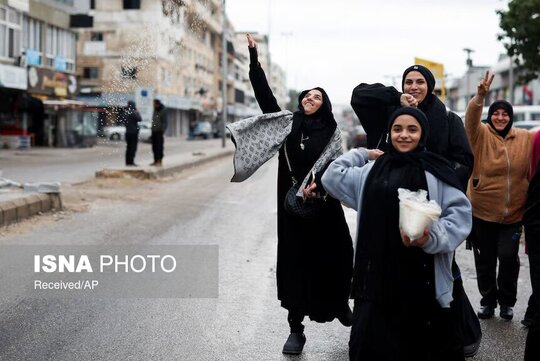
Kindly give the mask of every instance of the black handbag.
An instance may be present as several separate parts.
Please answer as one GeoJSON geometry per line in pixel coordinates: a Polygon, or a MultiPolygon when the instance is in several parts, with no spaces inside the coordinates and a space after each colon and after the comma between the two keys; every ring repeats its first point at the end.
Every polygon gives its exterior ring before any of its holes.
{"type": "Polygon", "coordinates": [[[291,177],[292,184],[287,193],[284,200],[284,210],[291,215],[305,219],[314,219],[320,216],[326,204],[326,198],[322,197],[305,199],[302,197],[297,196],[298,191],[301,184],[294,177],[287,152],[286,144],[285,142],[284,150],[287,163],[291,177]]]}

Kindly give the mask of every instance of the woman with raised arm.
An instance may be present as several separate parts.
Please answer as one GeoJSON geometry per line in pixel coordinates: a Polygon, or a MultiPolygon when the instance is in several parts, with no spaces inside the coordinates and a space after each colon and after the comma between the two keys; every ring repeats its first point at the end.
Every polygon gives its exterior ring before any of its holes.
{"type": "Polygon", "coordinates": [[[247,34],[250,56],[250,80],[263,115],[233,123],[229,127],[236,149],[234,160],[236,174],[231,181],[242,181],[251,175],[259,166],[278,152],[277,213],[277,295],[282,307],[287,310],[290,334],[283,348],[284,354],[298,354],[302,352],[306,339],[302,322],[305,316],[316,322],[328,322],[337,318],[344,326],[350,326],[352,314],[348,304],[352,271],[352,241],[340,202],[327,195],[319,180],[329,162],[342,153],[340,133],[332,113],[331,103],[324,89],[318,87],[305,90],[300,94],[298,108],[294,113],[281,110],[269,86],[258,59],[256,43],[251,36],[247,34]],[[298,191],[304,198],[322,205],[317,215],[309,220],[287,212],[284,206],[286,194],[296,180],[302,183],[298,191]]]}
{"type": "Polygon", "coordinates": [[[486,124],[481,122],[481,116],[486,96],[494,77],[487,71],[477,88],[477,93],[468,103],[465,118],[465,129],[473,150],[475,162],[467,193],[473,206],[473,226],[469,239],[473,245],[478,287],[482,297],[478,317],[484,319],[493,318],[495,308],[500,304],[500,317],[507,320],[513,319],[513,307],[516,302],[517,286],[520,264],[518,253],[522,229],[522,221],[527,193],[531,151],[531,138],[527,130],[513,128],[513,106],[505,100],[497,100],[490,105],[486,124]],[[497,274],[497,260],[499,265],[497,274]]]}

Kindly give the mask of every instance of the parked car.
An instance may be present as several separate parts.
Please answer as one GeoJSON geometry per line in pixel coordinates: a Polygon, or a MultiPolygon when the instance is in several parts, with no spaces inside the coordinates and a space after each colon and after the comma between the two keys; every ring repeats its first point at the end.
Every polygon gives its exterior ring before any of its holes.
{"type": "Polygon", "coordinates": [[[209,121],[198,121],[195,125],[195,126],[191,135],[191,138],[195,139],[198,138],[208,139],[213,138],[214,134],[213,130],[212,125],[209,121]]]}
{"type": "Polygon", "coordinates": [[[367,145],[367,135],[364,129],[361,125],[356,125],[349,133],[347,139],[347,148],[349,149],[361,147],[366,147],[367,145]]]}
{"type": "MultiPolygon", "coordinates": [[[[527,105],[513,105],[514,123],[515,125],[517,122],[528,121],[540,121],[540,106],[536,105],[531,106],[527,105]]],[[[481,119],[484,123],[486,121],[489,108],[488,106],[484,106],[482,114],[481,119]]],[[[464,122],[465,118],[465,111],[461,112],[456,112],[462,119],[464,122]]]]}
{"type": "Polygon", "coordinates": [[[513,126],[517,128],[520,128],[528,130],[533,131],[537,130],[540,126],[540,120],[530,120],[528,121],[515,121],[513,122],[513,126]]]}
{"type": "MultiPolygon", "coordinates": [[[[115,141],[121,140],[125,140],[125,133],[126,131],[124,126],[108,126],[103,128],[102,133],[104,138],[115,141]]],[[[142,122],[138,125],[140,126],[139,135],[139,140],[146,142],[151,142],[151,124],[148,122],[142,122]]]]}

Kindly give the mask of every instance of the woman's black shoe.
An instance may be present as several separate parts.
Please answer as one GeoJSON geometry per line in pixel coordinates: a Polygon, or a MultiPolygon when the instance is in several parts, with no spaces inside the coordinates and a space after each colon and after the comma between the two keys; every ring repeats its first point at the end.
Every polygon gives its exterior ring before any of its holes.
{"type": "Polygon", "coordinates": [[[494,315],[494,308],[490,306],[481,306],[477,314],[480,319],[489,319],[493,317],[494,315]]]}
{"type": "Polygon", "coordinates": [[[513,316],[513,308],[510,306],[500,306],[500,317],[506,320],[512,320],[513,316]]]}
{"type": "Polygon", "coordinates": [[[297,355],[301,353],[303,350],[304,345],[306,341],[306,336],[302,333],[291,333],[288,338],[285,344],[284,345],[282,353],[285,354],[297,355]]]}
{"type": "Polygon", "coordinates": [[[526,315],[522,321],[521,319],[521,323],[524,327],[529,328],[532,326],[534,320],[526,315]]]}

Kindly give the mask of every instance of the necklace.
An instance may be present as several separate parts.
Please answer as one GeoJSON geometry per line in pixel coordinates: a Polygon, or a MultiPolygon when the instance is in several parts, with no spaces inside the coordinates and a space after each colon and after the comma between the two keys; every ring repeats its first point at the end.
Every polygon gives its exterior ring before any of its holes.
{"type": "Polygon", "coordinates": [[[305,137],[304,136],[302,132],[301,131],[301,136],[300,147],[302,151],[305,149],[304,141],[309,140],[309,136],[305,137]]]}

